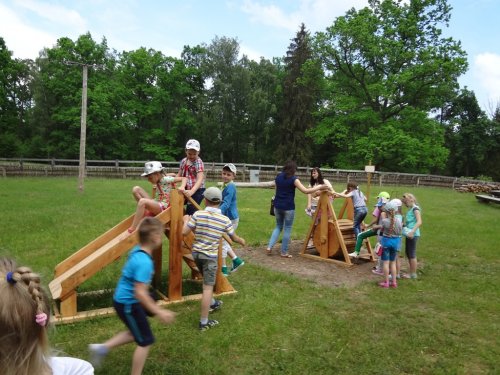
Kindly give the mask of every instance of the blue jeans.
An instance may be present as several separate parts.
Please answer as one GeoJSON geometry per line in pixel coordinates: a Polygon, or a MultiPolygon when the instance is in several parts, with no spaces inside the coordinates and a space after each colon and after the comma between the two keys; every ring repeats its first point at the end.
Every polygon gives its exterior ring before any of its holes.
{"type": "Polygon", "coordinates": [[[354,208],[354,212],[353,225],[355,238],[357,239],[358,234],[361,232],[361,224],[366,216],[368,211],[366,206],[362,206],[364,207],[360,207],[354,208]]]}
{"type": "Polygon", "coordinates": [[[273,231],[270,239],[268,244],[268,248],[272,248],[278,240],[280,234],[284,227],[283,237],[282,241],[281,254],[286,255],[288,252],[288,248],[290,240],[291,234],[291,230],[293,225],[294,219],[295,210],[284,210],[275,208],[275,212],[276,226],[273,231]]]}

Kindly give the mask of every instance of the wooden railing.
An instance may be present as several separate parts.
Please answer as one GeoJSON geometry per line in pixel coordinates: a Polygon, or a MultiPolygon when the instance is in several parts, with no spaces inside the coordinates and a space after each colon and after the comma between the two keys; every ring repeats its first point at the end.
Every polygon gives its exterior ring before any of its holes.
{"type": "MultiPolygon", "coordinates": [[[[27,177],[42,176],[69,177],[78,176],[79,161],[75,159],[35,159],[13,158],[0,158],[0,177],[27,177]]],[[[474,183],[479,184],[489,182],[462,178],[434,175],[391,172],[376,172],[371,174],[371,185],[381,185],[432,186],[454,188],[466,184],[474,183]]],[[[104,178],[139,179],[146,161],[118,160],[86,160],[86,177],[104,178]]],[[[248,182],[256,178],[260,181],[272,181],[283,166],[276,165],[266,165],[235,163],[238,171],[235,181],[248,182]]],[[[344,184],[353,180],[360,184],[367,184],[367,173],[359,170],[322,169],[322,175],[334,184],[344,184]]],[[[225,163],[204,162],[207,177],[207,181],[220,181],[221,169],[225,163]]],[[[296,173],[303,183],[307,184],[310,174],[310,167],[299,167],[296,173]]],[[[168,172],[178,173],[179,161],[162,161],[162,164],[168,172]]],[[[333,186],[339,191],[344,186],[333,186]]]]}

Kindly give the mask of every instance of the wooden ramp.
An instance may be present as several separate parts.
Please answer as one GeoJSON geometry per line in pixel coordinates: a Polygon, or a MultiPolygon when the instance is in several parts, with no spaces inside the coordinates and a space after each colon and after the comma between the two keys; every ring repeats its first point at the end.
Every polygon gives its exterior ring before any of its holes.
{"type": "MultiPolygon", "coordinates": [[[[348,219],[338,219],[326,192],[323,192],[321,196],[300,255],[311,259],[320,260],[331,262],[344,266],[352,266],[353,264],[349,256],[350,252],[354,251],[356,239],[354,235],[353,223],[352,219],[353,215],[352,201],[347,198],[341,210],[341,218],[346,212],[348,219]],[[310,238],[312,238],[315,249],[319,252],[318,256],[307,252],[307,246],[310,238]],[[320,220],[316,225],[317,219],[320,220]]],[[[359,257],[374,261],[375,259],[370,243],[367,239],[363,242],[369,255],[359,257]]]]}

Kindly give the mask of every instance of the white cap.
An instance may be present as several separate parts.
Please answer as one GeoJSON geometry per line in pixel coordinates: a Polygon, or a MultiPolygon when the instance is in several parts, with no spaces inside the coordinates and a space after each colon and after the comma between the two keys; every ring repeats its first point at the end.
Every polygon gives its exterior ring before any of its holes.
{"type": "Polygon", "coordinates": [[[236,175],[237,171],[237,170],[234,164],[230,163],[226,163],[228,164],[225,164],[223,168],[228,168],[232,173],[236,175]]]}
{"type": "Polygon", "coordinates": [[[197,151],[200,151],[200,144],[197,140],[193,139],[191,139],[187,141],[185,149],[186,147],[187,151],[189,149],[193,149],[197,151]]]}
{"type": "Polygon", "coordinates": [[[152,161],[150,162],[145,163],[144,169],[144,173],[140,175],[143,177],[144,177],[156,172],[161,172],[163,169],[162,165],[160,162],[156,161],[152,161]]]}
{"type": "Polygon", "coordinates": [[[211,202],[216,203],[220,203],[222,200],[222,194],[221,190],[216,187],[210,187],[205,190],[203,194],[204,198],[205,198],[211,202]]]}

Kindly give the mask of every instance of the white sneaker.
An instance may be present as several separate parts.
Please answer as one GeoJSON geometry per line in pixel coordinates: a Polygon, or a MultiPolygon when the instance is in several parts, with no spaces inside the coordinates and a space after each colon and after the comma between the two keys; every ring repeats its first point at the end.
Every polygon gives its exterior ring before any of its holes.
{"type": "Polygon", "coordinates": [[[354,251],[355,252],[349,253],[349,257],[352,257],[357,258],[358,257],[358,253],[357,253],[354,251]]]}
{"type": "Polygon", "coordinates": [[[105,345],[101,344],[88,344],[88,349],[90,353],[90,361],[92,365],[96,368],[100,366],[102,362],[107,355],[109,351],[109,350],[105,345]]]}

